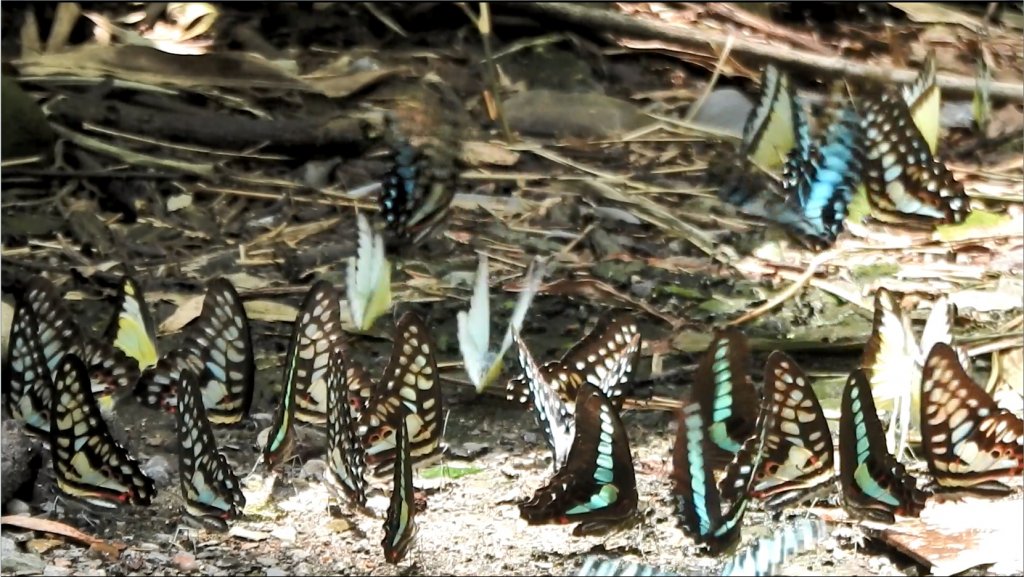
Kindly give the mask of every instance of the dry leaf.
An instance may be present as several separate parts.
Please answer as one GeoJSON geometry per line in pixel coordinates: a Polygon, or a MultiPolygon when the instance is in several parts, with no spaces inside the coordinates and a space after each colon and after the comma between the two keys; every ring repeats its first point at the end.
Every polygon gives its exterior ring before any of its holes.
{"type": "Polygon", "coordinates": [[[504,145],[478,141],[469,141],[463,143],[460,153],[460,159],[468,165],[473,166],[487,165],[498,166],[513,166],[518,162],[520,154],[510,150],[504,145]]]}
{"type": "Polygon", "coordinates": [[[259,320],[267,322],[294,322],[298,315],[298,310],[296,307],[282,303],[266,300],[253,300],[244,303],[244,307],[249,320],[259,320]]]}

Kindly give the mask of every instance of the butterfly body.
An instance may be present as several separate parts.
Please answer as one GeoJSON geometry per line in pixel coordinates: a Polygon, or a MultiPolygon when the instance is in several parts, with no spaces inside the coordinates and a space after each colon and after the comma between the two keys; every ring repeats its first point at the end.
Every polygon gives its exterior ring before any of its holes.
{"type": "Polygon", "coordinates": [[[627,435],[617,411],[602,391],[594,385],[584,382],[577,392],[575,432],[566,460],[546,485],[537,490],[533,497],[519,506],[521,517],[531,524],[582,522],[574,531],[575,535],[600,533],[635,518],[638,501],[634,468],[627,435]]]}
{"type": "Polygon", "coordinates": [[[149,505],[156,494],[154,482],[142,472],[136,460],[111,435],[93,395],[86,366],[77,356],[70,354],[64,357],[54,373],[53,403],[49,430],[51,450],[57,485],[61,492],[92,507],[109,510],[124,504],[149,505]]]}
{"type": "Polygon", "coordinates": [[[965,371],[954,349],[945,343],[936,343],[929,352],[924,368],[921,387],[922,393],[921,413],[922,443],[929,470],[939,487],[950,489],[968,489],[980,492],[1007,493],[1009,488],[996,480],[1001,477],[1019,477],[1024,471],[1024,421],[1007,411],[1000,409],[987,393],[965,371]]]}
{"type": "Polygon", "coordinates": [[[895,515],[919,516],[928,495],[917,487],[917,481],[887,450],[881,425],[875,407],[867,377],[862,369],[856,369],[850,376],[844,389],[841,408],[839,446],[840,464],[840,481],[847,506],[854,512],[876,520],[892,523],[895,515]]]}

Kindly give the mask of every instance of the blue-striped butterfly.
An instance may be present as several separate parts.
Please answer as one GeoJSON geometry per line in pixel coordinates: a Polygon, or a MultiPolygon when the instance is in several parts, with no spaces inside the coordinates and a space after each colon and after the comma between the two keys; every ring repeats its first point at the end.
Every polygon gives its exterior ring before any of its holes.
{"type": "Polygon", "coordinates": [[[25,423],[29,431],[46,438],[49,430],[54,373],[65,355],[72,354],[85,362],[90,376],[91,391],[104,408],[110,408],[114,394],[127,387],[138,378],[138,367],[120,351],[103,340],[90,338],[83,334],[52,283],[43,277],[37,275],[29,281],[19,296],[11,331],[11,343],[4,375],[7,408],[25,423]]]}
{"type": "Polygon", "coordinates": [[[393,466],[397,449],[394,437],[397,414],[403,405],[410,449],[410,458],[413,464],[424,466],[440,457],[441,452],[443,403],[435,357],[435,345],[426,325],[415,313],[406,312],[395,325],[395,338],[391,357],[380,380],[374,385],[370,399],[357,424],[357,431],[366,450],[366,463],[373,466],[375,475],[383,474],[393,466]]]}
{"type": "Polygon", "coordinates": [[[799,518],[787,524],[779,531],[768,537],[759,539],[755,542],[727,560],[719,574],[723,576],[766,576],[787,574],[781,570],[789,558],[814,549],[827,537],[827,528],[821,520],[806,518],[799,518]]]}
{"type": "Polygon", "coordinates": [[[833,487],[835,478],[833,441],[829,427],[815,393],[802,369],[784,352],[774,351],[768,358],[764,372],[765,402],[766,412],[764,453],[751,490],[752,496],[766,501],[766,507],[775,509],[811,496],[821,489],[833,487]]]}
{"type": "Polygon", "coordinates": [[[365,478],[365,452],[355,428],[355,423],[359,414],[353,415],[347,384],[347,369],[344,355],[337,352],[329,357],[325,378],[327,393],[327,468],[325,475],[327,487],[336,498],[345,495],[348,500],[359,508],[366,506],[367,482],[365,478]]]}
{"type": "Polygon", "coordinates": [[[738,329],[716,329],[709,345],[699,363],[694,378],[693,399],[701,408],[701,417],[707,428],[711,448],[703,455],[711,467],[719,467],[730,462],[746,441],[754,434],[760,399],[750,377],[750,353],[746,336],[738,329]]]}
{"type": "Polygon", "coordinates": [[[713,447],[701,402],[687,403],[680,411],[678,428],[673,450],[672,493],[675,501],[677,517],[684,530],[696,543],[705,545],[710,553],[719,553],[732,547],[739,539],[742,521],[748,504],[747,496],[753,481],[755,472],[759,467],[766,430],[762,425],[763,412],[755,424],[754,434],[747,439],[726,468],[724,477],[716,484],[715,471],[709,465],[707,457],[713,447]]]}
{"type": "Polygon", "coordinates": [[[302,302],[293,326],[284,368],[282,398],[278,406],[263,455],[267,468],[273,468],[290,457],[294,442],[293,433],[295,419],[317,422],[322,409],[326,421],[328,393],[330,386],[327,379],[332,356],[341,355],[342,339],[339,298],[331,282],[322,279],[310,287],[302,302]]]}
{"type": "Polygon", "coordinates": [[[939,487],[991,493],[1006,493],[1010,488],[995,480],[1001,477],[1019,477],[1024,470],[1024,421],[1010,412],[999,408],[987,392],[967,374],[955,350],[947,344],[939,342],[932,347],[925,362],[921,384],[921,421],[923,453],[930,472],[939,487]]]}
{"type": "Polygon", "coordinates": [[[840,479],[846,507],[852,512],[874,520],[890,523],[895,520],[894,515],[917,516],[923,510],[928,494],[917,487],[917,479],[908,473],[903,465],[897,461],[887,449],[880,421],[876,411],[868,380],[863,369],[856,369],[848,378],[842,397],[839,434],[840,479]]]}
{"type": "Polygon", "coordinates": [[[962,184],[957,181],[941,160],[935,157],[921,131],[915,123],[909,105],[898,92],[881,87],[873,87],[858,98],[858,104],[864,138],[863,173],[864,183],[873,216],[883,222],[917,225],[953,224],[963,222],[970,212],[970,203],[962,184]]]}
{"type": "Polygon", "coordinates": [[[400,243],[417,244],[442,225],[447,218],[458,181],[459,174],[454,162],[454,155],[439,142],[426,141],[417,146],[403,140],[394,147],[391,158],[391,166],[384,176],[379,200],[380,210],[391,236],[388,243],[395,246],[400,243]]]}
{"type": "Polygon", "coordinates": [[[400,404],[392,415],[394,419],[392,439],[395,445],[395,456],[392,491],[384,525],[384,536],[382,543],[385,559],[390,563],[398,563],[404,558],[416,535],[414,488],[412,481],[413,459],[410,448],[411,433],[408,429],[407,408],[400,404]]]}
{"type": "Polygon", "coordinates": [[[93,508],[109,510],[124,504],[149,505],[156,494],[154,481],[142,472],[136,460],[112,437],[94,396],[85,364],[75,354],[68,354],[62,359],[55,372],[49,436],[56,482],[61,492],[93,508]]]}
{"type": "Polygon", "coordinates": [[[156,364],[159,360],[155,327],[140,286],[132,277],[124,276],[119,291],[114,315],[107,327],[105,334],[108,341],[138,363],[140,370],[144,370],[156,364]]]}
{"type": "Polygon", "coordinates": [[[247,315],[236,290],[228,279],[216,278],[208,283],[201,313],[185,327],[181,346],[164,357],[153,367],[144,371],[135,388],[135,395],[143,405],[161,408],[169,412],[177,411],[177,388],[182,370],[189,369],[196,375],[207,369],[211,378],[201,383],[204,404],[209,420],[215,425],[237,424],[248,412],[252,401],[255,371],[253,347],[247,315]]]}
{"type": "Polygon", "coordinates": [[[617,410],[600,388],[585,381],[579,387],[576,400],[575,434],[565,462],[545,485],[536,491],[532,498],[519,505],[521,517],[531,524],[581,522],[572,533],[577,536],[603,532],[634,519],[637,513],[638,498],[633,461],[626,432],[617,410]]]}
{"type": "Polygon", "coordinates": [[[670,577],[679,577],[678,573],[667,572],[660,568],[645,564],[621,559],[606,559],[592,555],[588,555],[576,575],[580,577],[651,577],[655,576],[670,577]]]}
{"type": "Polygon", "coordinates": [[[177,426],[179,445],[179,465],[180,485],[185,504],[185,514],[203,525],[222,531],[227,530],[227,521],[240,515],[246,503],[239,480],[225,457],[220,451],[203,403],[201,383],[214,378],[206,367],[198,378],[187,368],[181,371],[177,391],[177,426]]]}

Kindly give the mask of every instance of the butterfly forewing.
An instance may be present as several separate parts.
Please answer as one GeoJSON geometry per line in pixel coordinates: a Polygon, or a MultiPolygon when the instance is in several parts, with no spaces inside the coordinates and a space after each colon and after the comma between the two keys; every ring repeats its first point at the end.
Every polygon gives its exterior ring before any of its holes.
{"type": "Polygon", "coordinates": [[[731,461],[742,445],[753,433],[760,400],[749,375],[750,355],[746,337],[742,332],[734,329],[716,330],[709,346],[699,364],[695,376],[695,399],[701,408],[703,421],[707,427],[711,447],[706,457],[714,468],[731,461]]]}
{"type": "Polygon", "coordinates": [[[815,393],[802,370],[789,356],[780,351],[775,351],[768,358],[764,373],[766,420],[764,454],[751,493],[754,497],[767,500],[766,506],[773,509],[799,500],[818,489],[832,486],[834,479],[834,448],[830,430],[815,393]]]}
{"type": "Polygon", "coordinates": [[[412,458],[410,444],[410,433],[407,428],[407,421],[404,407],[399,407],[396,416],[396,424],[393,438],[396,450],[396,460],[393,470],[393,486],[384,526],[385,535],[382,543],[385,559],[391,563],[398,563],[404,558],[416,535],[414,488],[412,481],[412,458]]]}
{"type": "Polygon", "coordinates": [[[941,160],[934,157],[912,118],[906,102],[893,91],[882,90],[866,94],[862,99],[861,115],[864,138],[864,182],[874,216],[886,222],[947,224],[963,222],[970,210],[969,201],[962,186],[952,175],[941,160]]]}
{"type": "Polygon", "coordinates": [[[601,390],[591,383],[584,383],[579,390],[576,402],[576,422],[574,438],[566,461],[545,486],[539,489],[530,500],[519,505],[521,515],[529,524],[582,522],[574,531],[574,535],[598,533],[622,524],[635,516],[638,502],[633,463],[627,435],[616,408],[601,390]]]}
{"type": "Polygon", "coordinates": [[[968,488],[983,492],[1005,493],[1009,488],[994,479],[1002,477],[1019,477],[1024,470],[1024,421],[1007,411],[1000,409],[987,393],[965,372],[954,349],[947,344],[937,343],[932,347],[925,363],[921,387],[922,391],[921,417],[923,450],[930,472],[939,486],[946,488],[968,488]]]}
{"type": "Polygon", "coordinates": [[[50,441],[55,475],[59,489],[65,494],[99,508],[110,509],[124,504],[149,505],[156,492],[153,480],[143,474],[136,460],[112,437],[93,396],[87,370],[83,362],[74,355],[66,355],[55,372],[53,405],[51,414],[50,441]]]}
{"type": "Polygon", "coordinates": [[[537,365],[528,348],[517,331],[513,328],[513,339],[517,347],[519,361],[524,373],[523,378],[529,390],[528,398],[532,398],[535,418],[545,434],[545,439],[552,453],[554,471],[560,470],[566,461],[574,435],[574,420],[572,412],[560,395],[559,391],[550,379],[549,373],[537,365]]]}
{"type": "Polygon", "coordinates": [[[11,415],[21,419],[29,430],[44,437],[48,435],[50,424],[50,414],[53,392],[51,374],[38,339],[36,322],[31,308],[22,299],[15,310],[11,328],[10,342],[7,361],[4,372],[4,388],[6,405],[11,415]]]}
{"type": "Polygon", "coordinates": [[[877,414],[868,381],[862,369],[857,369],[850,376],[844,389],[841,408],[839,443],[840,469],[840,479],[846,504],[852,511],[882,522],[893,522],[895,514],[907,516],[917,516],[923,508],[928,494],[917,488],[917,479],[908,473],[903,465],[897,461],[887,449],[880,421],[877,414]]]}
{"type": "Polygon", "coordinates": [[[355,420],[352,415],[349,400],[349,391],[346,385],[346,369],[343,355],[337,351],[330,359],[326,375],[327,397],[327,433],[328,437],[326,478],[328,486],[335,494],[342,493],[357,507],[365,507],[367,483],[365,479],[365,461],[364,450],[355,431],[355,420]]]}
{"type": "Polygon", "coordinates": [[[105,340],[137,362],[140,371],[156,364],[159,359],[155,327],[140,286],[132,277],[124,276],[122,280],[117,299],[115,312],[105,332],[105,340]]]}
{"type": "Polygon", "coordinates": [[[741,152],[762,168],[770,172],[780,168],[790,151],[802,141],[805,145],[809,137],[809,129],[801,106],[797,98],[790,78],[773,65],[768,65],[763,72],[758,103],[748,117],[744,128],[741,152]]]}
{"type": "Polygon", "coordinates": [[[219,451],[215,437],[203,403],[201,383],[215,378],[206,369],[198,378],[187,368],[181,372],[177,390],[177,420],[179,447],[179,468],[181,492],[184,497],[186,514],[219,530],[226,530],[226,521],[240,515],[246,503],[239,480],[224,455],[219,451]]]}
{"type": "Polygon", "coordinates": [[[418,316],[411,312],[403,315],[395,327],[396,336],[390,360],[366,410],[360,420],[358,430],[366,451],[366,462],[375,467],[375,474],[382,474],[394,464],[396,447],[394,437],[394,430],[399,409],[403,404],[407,411],[405,419],[408,429],[411,458],[415,464],[423,465],[439,456],[441,451],[442,417],[442,400],[432,339],[426,326],[418,316]]]}

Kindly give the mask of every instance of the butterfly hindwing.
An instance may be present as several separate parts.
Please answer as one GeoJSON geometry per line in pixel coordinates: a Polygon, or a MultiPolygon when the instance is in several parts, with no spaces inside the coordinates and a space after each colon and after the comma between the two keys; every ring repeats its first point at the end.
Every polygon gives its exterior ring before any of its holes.
{"type": "Polygon", "coordinates": [[[180,380],[177,387],[177,419],[179,447],[179,469],[181,490],[185,501],[185,513],[189,516],[219,530],[227,530],[226,521],[240,515],[246,503],[239,480],[225,457],[220,451],[203,403],[201,382],[215,378],[206,370],[197,378],[188,368],[180,372],[180,380]]]}
{"type": "Polygon", "coordinates": [[[924,367],[921,387],[922,393],[921,413],[922,439],[925,459],[931,474],[940,487],[953,489],[964,488],[982,492],[1005,493],[1009,488],[995,480],[1001,477],[1019,477],[1024,470],[1024,421],[1007,411],[1000,409],[984,389],[966,373],[955,350],[947,344],[937,343],[931,348],[924,367]]]}
{"type": "Polygon", "coordinates": [[[346,368],[343,355],[337,350],[330,358],[325,378],[327,391],[327,470],[325,474],[328,487],[336,494],[343,494],[358,507],[364,507],[366,503],[365,454],[355,428],[355,419],[352,414],[347,384],[346,368]]]}
{"type": "Polygon", "coordinates": [[[406,410],[403,405],[399,407],[394,415],[395,419],[393,439],[395,444],[395,461],[393,469],[393,486],[384,526],[385,535],[382,543],[385,559],[391,563],[398,563],[404,558],[416,535],[414,488],[412,480],[412,458],[410,446],[410,435],[407,425],[406,410]]]}
{"type": "Polygon", "coordinates": [[[846,505],[854,511],[870,518],[884,522],[893,522],[895,513],[906,516],[917,516],[923,508],[928,495],[917,487],[917,479],[908,473],[903,465],[896,460],[886,447],[884,435],[875,407],[867,377],[862,369],[856,369],[849,377],[842,396],[839,439],[840,479],[846,505]]]}
{"type": "Polygon", "coordinates": [[[592,383],[582,383],[576,401],[576,421],[574,438],[566,460],[546,485],[537,490],[533,497],[519,506],[521,515],[529,524],[582,522],[574,531],[574,536],[597,533],[621,524],[636,515],[638,500],[633,463],[627,435],[617,410],[604,393],[592,383]]]}
{"type": "Polygon", "coordinates": [[[405,419],[408,428],[410,452],[413,463],[422,466],[439,457],[441,450],[442,422],[442,398],[438,378],[434,343],[425,324],[416,314],[408,312],[401,317],[395,327],[395,339],[390,360],[358,425],[358,430],[365,448],[367,464],[375,466],[374,474],[379,475],[390,469],[395,459],[396,447],[394,437],[395,417],[402,405],[406,408],[405,419]]]}
{"type": "Polygon", "coordinates": [[[86,365],[76,356],[70,353],[62,360],[55,373],[53,406],[51,415],[50,440],[55,475],[59,489],[65,494],[101,509],[112,509],[122,504],[149,505],[156,493],[154,482],[142,472],[136,460],[111,435],[93,395],[86,365]]]}
{"type": "Polygon", "coordinates": [[[760,400],[751,380],[749,371],[750,355],[746,336],[740,331],[735,329],[715,330],[710,344],[700,361],[695,375],[694,396],[702,411],[701,417],[707,428],[712,447],[705,456],[714,468],[729,462],[748,438],[753,435],[760,400]]]}
{"type": "Polygon", "coordinates": [[[775,351],[768,358],[764,373],[766,415],[764,453],[751,493],[754,497],[767,500],[766,507],[775,508],[800,500],[819,489],[834,486],[834,448],[831,433],[816,395],[803,371],[789,356],[780,351],[775,351]]]}

